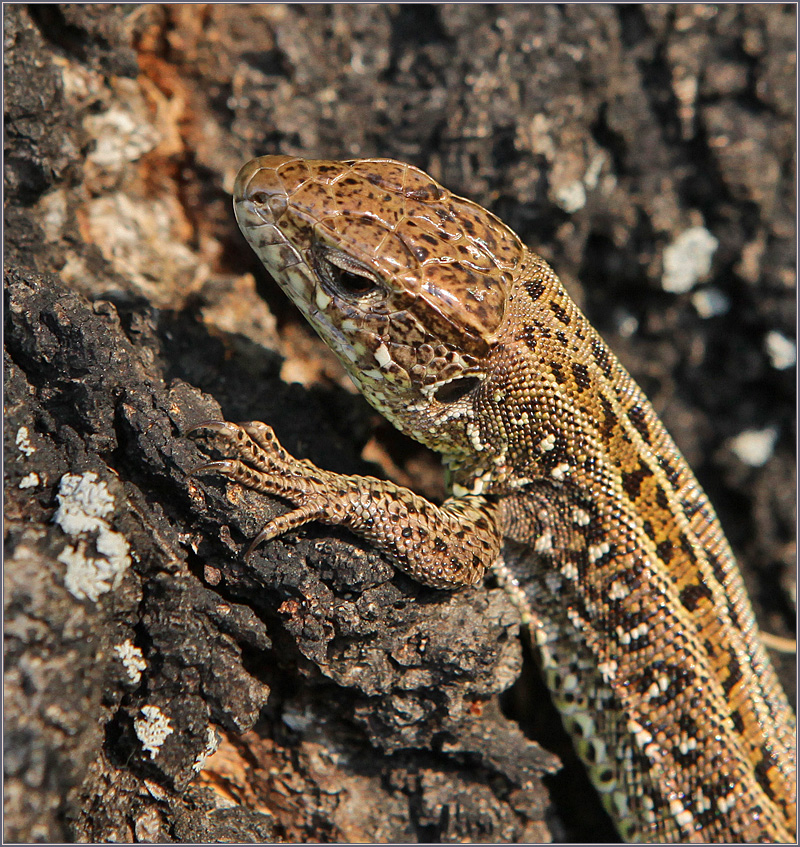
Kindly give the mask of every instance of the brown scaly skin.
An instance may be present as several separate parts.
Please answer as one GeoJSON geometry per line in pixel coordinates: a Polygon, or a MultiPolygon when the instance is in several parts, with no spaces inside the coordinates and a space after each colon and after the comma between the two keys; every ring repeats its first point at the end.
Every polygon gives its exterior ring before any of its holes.
{"type": "Polygon", "coordinates": [[[241,168],[234,191],[239,225],[266,267],[334,351],[368,400],[403,431],[444,455],[454,495],[439,507],[392,483],[334,474],[287,455],[265,424],[212,424],[232,457],[206,466],[244,484],[289,500],[296,508],[267,525],[257,543],[313,520],[345,526],[371,542],[417,580],[439,587],[473,584],[492,566],[522,611],[555,702],[598,791],[625,840],[706,842],[793,841],[795,822],[795,720],[760,640],[742,580],[712,507],[644,395],[567,295],[553,271],[494,216],[476,204],[451,194],[415,167],[387,160],[332,162],[273,156],[254,160],[241,168]]]}

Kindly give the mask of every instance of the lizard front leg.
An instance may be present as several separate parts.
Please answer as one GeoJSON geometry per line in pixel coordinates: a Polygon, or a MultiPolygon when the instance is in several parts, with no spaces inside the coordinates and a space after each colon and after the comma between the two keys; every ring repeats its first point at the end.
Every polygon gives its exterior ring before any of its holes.
{"type": "Polygon", "coordinates": [[[193,472],[217,472],[245,486],[289,501],[295,508],[270,521],[251,543],[248,554],[259,544],[312,521],[346,527],[386,554],[393,564],[419,582],[439,588],[453,588],[477,583],[496,559],[501,545],[497,507],[480,496],[451,497],[439,507],[404,487],[372,477],[339,474],[322,469],[307,460],[298,460],[286,452],[278,441],[271,427],[257,421],[240,425],[221,421],[207,421],[194,428],[213,430],[228,458],[206,463],[193,472]]]}

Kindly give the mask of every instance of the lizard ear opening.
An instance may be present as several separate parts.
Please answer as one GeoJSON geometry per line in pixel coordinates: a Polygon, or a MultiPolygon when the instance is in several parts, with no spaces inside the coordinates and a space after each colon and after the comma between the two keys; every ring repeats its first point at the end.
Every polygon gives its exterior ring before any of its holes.
{"type": "Polygon", "coordinates": [[[481,380],[473,376],[463,376],[455,379],[439,387],[434,394],[436,400],[443,404],[450,404],[456,402],[464,397],[480,384],[481,380]]]}

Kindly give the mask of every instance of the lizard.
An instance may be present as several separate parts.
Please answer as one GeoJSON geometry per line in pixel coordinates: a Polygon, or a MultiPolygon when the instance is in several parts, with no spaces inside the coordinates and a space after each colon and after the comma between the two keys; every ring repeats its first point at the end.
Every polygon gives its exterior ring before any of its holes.
{"type": "Polygon", "coordinates": [[[244,164],[234,183],[234,210],[239,227],[262,263],[331,349],[367,400],[400,430],[443,455],[450,495],[440,506],[391,481],[332,473],[286,453],[268,424],[206,421],[225,457],[198,468],[290,502],[292,508],[267,523],[249,548],[313,521],[347,527],[421,584],[450,589],[477,584],[490,569],[517,605],[548,688],[575,747],[623,839],[642,842],[794,842],[796,801],[795,718],[761,641],[740,571],[711,504],[645,395],[566,292],[553,270],[490,211],[450,192],[419,168],[390,159],[325,161],[273,154],[244,164]]]}

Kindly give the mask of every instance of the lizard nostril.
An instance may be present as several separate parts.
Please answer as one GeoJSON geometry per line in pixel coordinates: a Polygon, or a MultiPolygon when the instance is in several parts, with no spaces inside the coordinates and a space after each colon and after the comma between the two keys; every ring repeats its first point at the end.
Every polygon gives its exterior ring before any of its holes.
{"type": "Polygon", "coordinates": [[[288,200],[284,193],[260,189],[256,189],[251,192],[246,193],[245,198],[259,208],[263,212],[268,209],[273,221],[279,220],[283,216],[287,209],[288,205],[288,200]]]}

